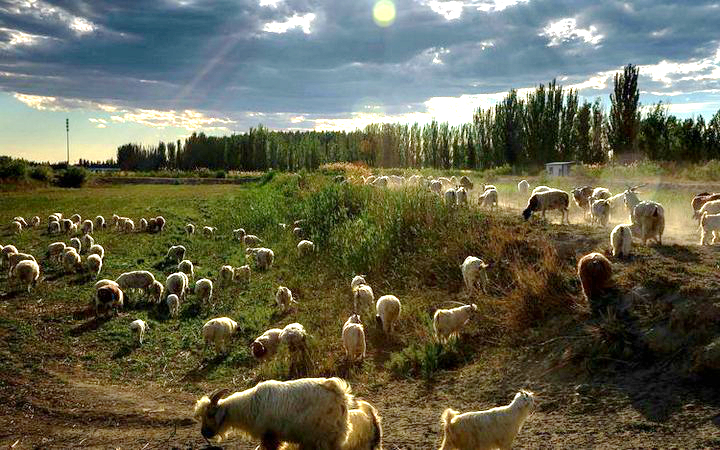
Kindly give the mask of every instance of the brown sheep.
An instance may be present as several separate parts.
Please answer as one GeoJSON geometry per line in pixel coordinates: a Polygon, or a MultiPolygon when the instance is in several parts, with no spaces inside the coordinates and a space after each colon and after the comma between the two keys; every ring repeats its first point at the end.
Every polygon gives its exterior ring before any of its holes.
{"type": "Polygon", "coordinates": [[[605,256],[599,253],[594,252],[584,256],[578,261],[578,276],[580,279],[584,296],[589,302],[597,295],[603,293],[604,290],[611,286],[612,270],[611,264],[605,256]]]}

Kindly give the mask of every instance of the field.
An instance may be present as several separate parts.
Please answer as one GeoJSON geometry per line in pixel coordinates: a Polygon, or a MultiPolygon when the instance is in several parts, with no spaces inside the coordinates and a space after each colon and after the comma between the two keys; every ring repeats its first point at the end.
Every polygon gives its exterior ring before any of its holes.
{"type": "MultiPolygon", "coordinates": [[[[310,364],[299,370],[306,376],[341,376],[349,381],[355,394],[373,403],[383,416],[385,449],[436,448],[441,440],[439,417],[446,406],[468,412],[507,403],[519,388],[534,390],[540,404],[515,441],[515,448],[695,448],[720,446],[720,396],[714,383],[718,369],[705,356],[707,346],[720,336],[720,252],[717,247],[700,247],[696,222],[691,219],[690,198],[699,190],[720,190],[720,186],[647,176],[627,181],[645,184],[639,198],[660,201],[668,214],[664,246],[635,246],[635,255],[628,261],[613,260],[616,307],[599,316],[592,315],[581,296],[574,270],[578,255],[594,250],[609,254],[608,229],[587,226],[576,208],[571,214],[572,226],[560,225],[557,213],[523,222],[519,214],[526,201],[516,190],[517,177],[499,176],[485,180],[499,187],[500,210],[448,209],[431,194],[420,190],[379,190],[361,186],[333,184],[330,177],[318,174],[277,175],[241,185],[119,185],[4,193],[0,205],[0,241],[37,256],[42,268],[42,281],[29,295],[22,287],[9,285],[5,269],[0,278],[0,445],[18,448],[202,448],[205,444],[191,415],[196,398],[219,387],[242,390],[266,379],[289,379],[290,370],[284,350],[271,361],[258,363],[251,356],[247,345],[265,330],[300,321],[310,333],[310,364]],[[261,237],[277,255],[269,272],[254,271],[249,286],[216,287],[212,304],[202,307],[191,294],[177,319],[168,319],[138,298],[114,319],[96,321],[87,313],[95,282],[84,274],[67,275],[44,257],[48,243],[68,238],[45,233],[46,216],[57,211],[89,218],[116,213],[136,219],[163,215],[169,222],[163,234],[121,233],[108,229],[94,232],[95,240],[107,250],[101,277],[113,279],[126,270],[149,269],[161,280],[176,269],[163,259],[169,245],[184,244],[195,267],[195,277],[216,279],[221,264],[245,265],[244,246],[231,238],[231,230],[240,227],[261,237]],[[349,281],[357,273],[365,274],[376,295],[395,294],[404,305],[397,335],[385,337],[368,314],[363,315],[369,347],[364,364],[348,365],[340,341],[341,327],[353,309],[349,281]],[[457,342],[443,348],[433,343],[431,321],[433,311],[451,301],[467,302],[458,265],[470,254],[491,263],[486,293],[473,300],[481,310],[457,342]],[[209,318],[231,316],[242,328],[228,356],[204,350],[199,330],[209,318]],[[307,219],[306,233],[319,249],[313,256],[301,259],[294,248],[298,240],[277,225],[307,219]],[[14,237],[6,225],[15,216],[41,216],[44,225],[14,237]],[[278,285],[288,286],[300,304],[288,313],[280,313],[273,302],[278,285]],[[137,317],[146,320],[151,326],[143,346],[134,345],[128,324],[137,317]],[[216,240],[184,234],[187,222],[218,227],[216,240]]],[[[546,184],[566,189],[579,184],[601,184],[618,193],[625,188],[626,180],[577,178],[557,180],[531,178],[531,185],[546,184]]],[[[230,448],[254,448],[255,442],[238,437],[222,444],[230,448]]]]}

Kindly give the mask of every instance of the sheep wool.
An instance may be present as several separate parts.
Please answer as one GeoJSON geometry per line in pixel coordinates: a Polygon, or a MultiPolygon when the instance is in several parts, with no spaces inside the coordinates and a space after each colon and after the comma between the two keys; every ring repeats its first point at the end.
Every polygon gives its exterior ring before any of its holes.
{"type": "Polygon", "coordinates": [[[183,272],[184,273],[192,280],[194,279],[194,267],[193,263],[189,260],[185,259],[186,260],[183,260],[179,263],[177,268],[179,272],[183,272]]]}
{"type": "Polygon", "coordinates": [[[186,274],[182,272],[177,272],[172,274],[167,277],[165,285],[165,289],[168,294],[173,294],[177,295],[182,300],[184,300],[186,292],[188,289],[189,282],[188,278],[186,274]]]}
{"type": "Polygon", "coordinates": [[[401,304],[398,298],[393,295],[384,295],[377,300],[376,307],[376,319],[381,326],[385,334],[392,334],[394,330],[394,325],[401,312],[401,304]]]}
{"type": "Polygon", "coordinates": [[[198,296],[203,303],[209,303],[212,298],[213,289],[213,285],[212,281],[206,278],[202,278],[196,282],[194,290],[195,295],[198,296]]]}
{"type": "Polygon", "coordinates": [[[488,279],[486,270],[488,266],[483,260],[474,256],[468,256],[460,266],[466,290],[469,295],[475,294],[477,289],[477,282],[481,280],[487,282],[488,279]]]}
{"type": "Polygon", "coordinates": [[[237,322],[226,317],[212,319],[205,323],[202,329],[203,340],[206,348],[211,345],[215,347],[220,352],[225,354],[233,336],[237,330],[237,322]]]}
{"type": "Polygon", "coordinates": [[[96,254],[92,254],[86,258],[86,262],[87,270],[97,278],[99,274],[102,269],[103,261],[100,256],[96,254]]]}
{"type": "Polygon", "coordinates": [[[366,345],[364,329],[359,316],[360,315],[354,314],[346,321],[342,329],[342,341],[348,360],[352,362],[364,359],[366,351],[366,345]]]}
{"type": "Polygon", "coordinates": [[[13,268],[11,273],[11,277],[26,285],[28,293],[30,293],[33,286],[36,285],[40,274],[40,270],[39,266],[35,260],[24,260],[17,263],[13,268]]]}
{"type": "Polygon", "coordinates": [[[276,292],[275,298],[278,306],[284,311],[293,303],[297,303],[293,298],[292,293],[289,288],[283,286],[279,286],[276,292]]]}
{"type": "Polygon", "coordinates": [[[272,357],[277,351],[280,341],[280,335],[283,330],[278,328],[274,328],[266,331],[252,342],[250,346],[253,356],[257,359],[264,359],[272,357]]]}
{"type": "Polygon", "coordinates": [[[137,319],[130,324],[130,329],[135,335],[135,337],[139,345],[143,344],[145,334],[149,327],[146,322],[140,319],[137,319]]]}
{"type": "Polygon", "coordinates": [[[613,229],[610,235],[610,241],[612,249],[612,253],[614,257],[627,258],[630,254],[632,246],[632,237],[631,226],[628,224],[620,224],[613,229]]]}
{"type": "Polygon", "coordinates": [[[473,315],[477,313],[477,306],[474,304],[448,309],[437,309],[433,317],[433,327],[435,335],[439,342],[446,343],[452,337],[457,337],[460,331],[467,323],[473,315]]]}

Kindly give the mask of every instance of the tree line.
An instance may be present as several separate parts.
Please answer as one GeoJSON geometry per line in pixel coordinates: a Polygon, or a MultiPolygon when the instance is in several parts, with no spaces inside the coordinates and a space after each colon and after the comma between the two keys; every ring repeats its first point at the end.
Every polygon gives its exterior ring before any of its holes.
{"type": "Polygon", "coordinates": [[[124,144],[117,149],[117,164],[123,170],[191,170],[199,168],[252,171],[273,169],[287,171],[318,168],[323,163],[361,161],[373,167],[429,167],[447,169],[485,169],[506,164],[513,166],[536,167],[551,161],[576,161],[586,163],[606,162],[610,149],[615,156],[633,152],[654,160],[697,161],[720,158],[720,109],[707,124],[702,116],[682,120],[668,114],[668,107],[661,103],[653,106],[643,115],[639,104],[638,67],[628,64],[614,79],[614,89],[610,96],[610,111],[606,114],[600,101],[580,103],[577,90],[565,89],[554,80],[546,85],[541,84],[523,98],[513,89],[492,108],[477,108],[469,122],[455,126],[434,120],[426,124],[371,124],[358,131],[272,131],[261,125],[244,133],[218,137],[195,132],[183,141],[161,142],[155,146],[124,144]]]}

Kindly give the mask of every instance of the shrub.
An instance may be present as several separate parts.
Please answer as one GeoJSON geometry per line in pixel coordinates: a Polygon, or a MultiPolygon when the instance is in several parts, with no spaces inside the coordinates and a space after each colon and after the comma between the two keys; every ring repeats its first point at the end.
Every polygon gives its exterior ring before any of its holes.
{"type": "Polygon", "coordinates": [[[25,179],[27,172],[27,164],[24,160],[16,159],[4,156],[0,158],[0,179],[11,180],[21,180],[25,179]]]}
{"type": "Polygon", "coordinates": [[[414,343],[401,351],[391,354],[390,359],[386,364],[386,368],[392,372],[396,377],[417,377],[421,376],[426,379],[432,379],[435,374],[440,370],[452,369],[458,367],[467,359],[463,348],[461,348],[458,342],[454,341],[453,343],[444,346],[438,343],[433,342],[422,344],[414,343]]]}
{"type": "Polygon", "coordinates": [[[51,167],[44,165],[40,165],[34,167],[30,169],[29,174],[30,178],[38,181],[45,182],[49,182],[53,181],[54,173],[51,167]]]}
{"type": "Polygon", "coordinates": [[[83,186],[86,182],[89,176],[89,174],[87,170],[81,167],[72,166],[65,170],[61,172],[57,180],[57,182],[60,187],[71,188],[78,188],[83,186]]]}
{"type": "Polygon", "coordinates": [[[215,178],[226,178],[226,172],[223,170],[219,170],[215,172],[215,178]]]}
{"type": "Polygon", "coordinates": [[[195,170],[195,176],[202,178],[209,178],[213,176],[214,174],[207,168],[200,168],[195,170]]]}

